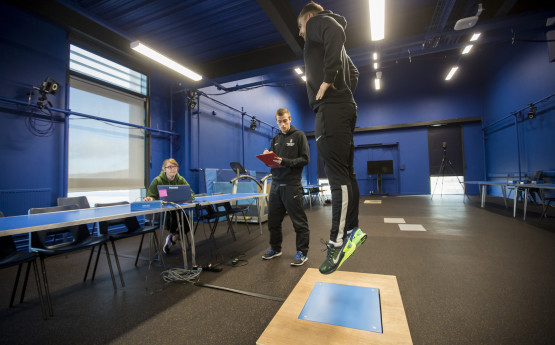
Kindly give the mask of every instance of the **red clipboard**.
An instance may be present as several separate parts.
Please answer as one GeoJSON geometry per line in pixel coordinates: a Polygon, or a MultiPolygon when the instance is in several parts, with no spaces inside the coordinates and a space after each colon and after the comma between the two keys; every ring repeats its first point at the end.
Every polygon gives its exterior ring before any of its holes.
{"type": "Polygon", "coordinates": [[[271,153],[257,155],[255,156],[259,159],[266,165],[271,168],[283,168],[283,166],[273,161],[276,159],[280,159],[279,158],[274,152],[269,152],[271,153]]]}

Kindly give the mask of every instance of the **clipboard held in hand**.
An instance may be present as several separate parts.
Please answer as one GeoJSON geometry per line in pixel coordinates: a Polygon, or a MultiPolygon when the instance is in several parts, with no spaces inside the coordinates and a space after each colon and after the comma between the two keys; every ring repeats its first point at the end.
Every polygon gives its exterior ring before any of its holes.
{"type": "Polygon", "coordinates": [[[283,166],[273,161],[276,159],[280,159],[279,158],[274,152],[269,152],[271,153],[257,155],[255,156],[259,159],[267,166],[273,169],[274,168],[283,168],[283,166]]]}

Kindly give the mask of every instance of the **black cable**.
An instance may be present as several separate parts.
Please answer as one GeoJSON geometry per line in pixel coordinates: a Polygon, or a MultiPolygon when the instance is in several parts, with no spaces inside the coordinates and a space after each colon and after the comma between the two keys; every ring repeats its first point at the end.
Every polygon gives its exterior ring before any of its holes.
{"type": "Polygon", "coordinates": [[[47,107],[39,110],[49,117],[46,119],[42,119],[37,117],[34,110],[28,111],[29,115],[26,119],[25,123],[28,130],[34,135],[40,137],[44,137],[51,136],[54,131],[54,116],[51,110],[47,107]],[[39,126],[39,122],[43,122],[46,123],[46,128],[42,128],[39,126]],[[46,114],[45,110],[48,112],[46,114]]]}
{"type": "Polygon", "coordinates": [[[299,85],[300,83],[280,84],[275,84],[270,83],[266,84],[262,84],[233,90],[226,91],[219,93],[215,93],[211,94],[205,93],[205,95],[209,95],[213,96],[218,95],[223,95],[231,92],[240,91],[247,91],[262,87],[268,86],[269,87],[287,87],[299,85]]]}

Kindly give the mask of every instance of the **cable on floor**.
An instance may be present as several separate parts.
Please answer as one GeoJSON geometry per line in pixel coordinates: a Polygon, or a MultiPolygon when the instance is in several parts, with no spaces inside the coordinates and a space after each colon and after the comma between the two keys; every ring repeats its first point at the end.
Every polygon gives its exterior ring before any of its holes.
{"type": "Polygon", "coordinates": [[[162,277],[165,282],[178,282],[195,284],[199,279],[199,278],[202,271],[201,267],[196,270],[192,270],[181,268],[171,268],[161,273],[162,277]]]}

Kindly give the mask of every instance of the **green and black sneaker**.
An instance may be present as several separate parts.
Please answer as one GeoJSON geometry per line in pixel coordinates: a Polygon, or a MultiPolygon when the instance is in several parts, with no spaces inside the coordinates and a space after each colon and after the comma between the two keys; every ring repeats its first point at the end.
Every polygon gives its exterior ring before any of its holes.
{"type": "Polygon", "coordinates": [[[322,265],[319,268],[320,273],[325,274],[330,274],[336,271],[339,266],[343,260],[344,256],[344,252],[343,250],[348,241],[344,241],[343,246],[339,247],[334,247],[332,243],[327,243],[322,240],[322,242],[326,245],[327,255],[326,259],[322,265]]]}

